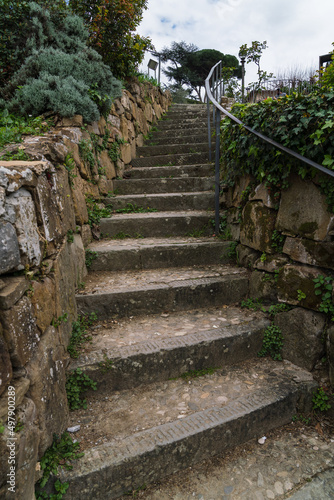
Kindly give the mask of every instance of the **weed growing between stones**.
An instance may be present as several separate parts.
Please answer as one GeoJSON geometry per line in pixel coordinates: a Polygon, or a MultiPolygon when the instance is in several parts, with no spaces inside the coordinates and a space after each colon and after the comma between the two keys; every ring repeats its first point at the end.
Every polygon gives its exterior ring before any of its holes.
{"type": "Polygon", "coordinates": [[[137,489],[129,491],[124,493],[125,496],[131,496],[132,498],[136,498],[140,492],[146,490],[147,487],[145,483],[143,485],[138,487],[137,489]]]}
{"type": "Polygon", "coordinates": [[[114,212],[119,213],[144,213],[157,212],[157,210],[149,207],[146,208],[137,206],[135,203],[127,203],[126,207],[119,209],[118,209],[114,212]]]}
{"type": "Polygon", "coordinates": [[[65,161],[64,165],[68,173],[68,177],[69,183],[72,188],[74,187],[73,179],[77,177],[78,176],[74,173],[76,166],[75,161],[72,154],[68,154],[65,159],[65,161]]]}
{"type": "Polygon", "coordinates": [[[111,370],[113,365],[113,361],[112,360],[108,358],[106,354],[104,354],[104,360],[100,362],[99,361],[99,366],[102,373],[104,374],[111,370]]]}
{"type": "Polygon", "coordinates": [[[313,396],[312,401],[313,405],[312,409],[316,412],[324,412],[330,409],[331,405],[327,402],[329,401],[329,397],[325,392],[323,388],[324,387],[319,387],[316,392],[313,393],[313,396]]]}
{"type": "Polygon", "coordinates": [[[248,298],[248,299],[242,301],[241,303],[241,307],[256,311],[259,310],[263,310],[263,305],[261,300],[257,298],[257,299],[248,298]]]}
{"type": "Polygon", "coordinates": [[[88,270],[91,266],[94,260],[97,259],[98,255],[97,252],[93,251],[94,250],[87,249],[85,252],[85,263],[88,270]]]}
{"type": "Polygon", "coordinates": [[[80,446],[78,442],[73,442],[68,432],[64,432],[60,438],[55,433],[53,442],[40,461],[40,466],[44,476],[36,483],[35,495],[36,493],[36,500],[43,500],[47,499],[54,500],[61,500],[69,487],[69,483],[63,483],[58,479],[54,485],[55,494],[50,495],[43,491],[48,481],[51,474],[57,475],[59,466],[68,470],[72,470],[71,461],[76,460],[83,456],[85,454],[78,451],[80,446]]]}
{"type": "Polygon", "coordinates": [[[272,234],[271,242],[271,246],[274,251],[278,253],[282,253],[285,240],[286,239],[284,235],[282,235],[279,231],[275,230],[274,230],[272,234]]]}
{"type": "Polygon", "coordinates": [[[67,379],[66,386],[67,397],[69,405],[70,410],[75,410],[81,408],[87,409],[87,404],[86,399],[82,398],[82,393],[86,390],[90,388],[96,390],[98,385],[90,377],[83,373],[81,369],[77,368],[76,370],[70,373],[67,379]]]}
{"type": "Polygon", "coordinates": [[[267,311],[271,317],[275,317],[277,313],[278,314],[282,312],[286,312],[291,310],[292,308],[293,307],[289,305],[284,303],[280,303],[276,304],[270,305],[267,311]]]}
{"type": "Polygon", "coordinates": [[[97,316],[94,312],[89,315],[78,316],[78,319],[72,323],[72,331],[69,344],[67,349],[71,357],[75,359],[78,358],[79,354],[78,349],[84,344],[91,341],[92,337],[88,334],[87,329],[97,320],[97,316]]]}
{"type": "MultiPolygon", "coordinates": [[[[34,118],[26,116],[19,116],[15,114],[9,114],[8,110],[6,109],[0,112],[0,149],[9,143],[18,143],[22,141],[22,135],[42,135],[51,128],[51,120],[45,120],[43,116],[41,116],[34,118]]],[[[20,156],[19,160],[24,160],[20,156]]],[[[2,157],[3,160],[6,159],[2,157]]]]}
{"type": "Polygon", "coordinates": [[[304,300],[306,297],[306,295],[302,290],[298,289],[297,292],[297,300],[300,301],[304,300]]]}
{"type": "Polygon", "coordinates": [[[0,159],[4,161],[17,161],[15,160],[24,161],[31,161],[31,157],[29,156],[19,147],[18,151],[14,153],[14,152],[9,151],[6,153],[2,155],[0,159]]]}
{"type": "Polygon", "coordinates": [[[281,350],[283,346],[283,338],[282,333],[279,327],[273,324],[266,328],[264,335],[262,348],[258,354],[259,357],[263,357],[267,355],[271,356],[273,360],[281,361],[282,359],[281,350]]]}
{"type": "Polygon", "coordinates": [[[112,209],[110,207],[102,206],[97,202],[100,200],[95,200],[95,199],[91,197],[87,197],[86,200],[88,215],[88,222],[91,227],[95,226],[93,225],[98,225],[102,217],[103,218],[108,218],[110,217],[112,213],[112,209]]]}
{"type": "Polygon", "coordinates": [[[231,242],[231,244],[229,246],[227,254],[229,258],[235,260],[238,265],[239,263],[239,258],[238,253],[236,249],[238,245],[238,242],[231,242]]]}
{"type": "Polygon", "coordinates": [[[67,235],[67,242],[69,243],[73,243],[74,241],[74,235],[73,230],[68,230],[67,235]]]}
{"type": "Polygon", "coordinates": [[[311,424],[311,419],[310,417],[306,417],[301,414],[297,415],[294,415],[292,419],[293,422],[300,422],[307,426],[311,424]]]}
{"type": "Polygon", "coordinates": [[[51,322],[51,325],[56,328],[58,328],[62,323],[66,323],[68,319],[68,313],[64,313],[64,314],[60,316],[57,318],[53,318],[51,322]]]}
{"type": "Polygon", "coordinates": [[[312,281],[315,283],[314,289],[315,287],[315,295],[321,295],[321,302],[319,306],[319,311],[326,313],[330,321],[334,321],[334,305],[332,301],[333,282],[334,280],[332,277],[325,277],[322,275],[317,275],[319,276],[312,281]]]}

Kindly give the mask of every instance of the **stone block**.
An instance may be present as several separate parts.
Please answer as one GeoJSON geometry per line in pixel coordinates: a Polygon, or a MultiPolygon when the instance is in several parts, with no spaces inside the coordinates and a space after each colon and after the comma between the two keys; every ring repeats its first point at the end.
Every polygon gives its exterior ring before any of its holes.
{"type": "Polygon", "coordinates": [[[244,176],[239,179],[237,179],[235,185],[229,189],[226,194],[226,198],[225,202],[227,207],[229,208],[233,206],[239,208],[243,200],[243,194],[249,186],[251,184],[252,180],[251,176],[244,176]]]}
{"type": "Polygon", "coordinates": [[[244,208],[242,216],[242,221],[240,229],[240,241],[241,243],[261,252],[273,253],[272,244],[272,237],[275,227],[276,215],[275,211],[266,207],[259,200],[254,202],[248,202],[244,208]]]}
{"type": "Polygon", "coordinates": [[[57,207],[57,210],[60,216],[61,225],[62,229],[62,235],[65,236],[69,230],[74,230],[76,225],[75,219],[75,215],[72,198],[72,194],[68,178],[68,173],[65,167],[60,166],[52,177],[52,193],[55,199],[57,207]]]}
{"type": "Polygon", "coordinates": [[[73,158],[79,171],[81,176],[85,179],[89,179],[90,177],[90,173],[89,169],[86,165],[82,160],[80,156],[78,144],[74,142],[68,138],[64,137],[64,142],[73,158]]]}
{"type": "Polygon", "coordinates": [[[305,264],[317,266],[330,269],[334,269],[334,242],[318,242],[313,240],[287,237],[284,245],[283,252],[288,255],[294,260],[305,264]]]}
{"type": "Polygon", "coordinates": [[[137,147],[142,147],[144,144],[144,138],[143,134],[139,134],[136,139],[136,143],[137,147]]]}
{"type": "Polygon", "coordinates": [[[274,273],[278,271],[284,266],[288,263],[288,258],[283,255],[279,254],[268,254],[265,256],[265,260],[261,260],[261,258],[255,262],[254,266],[256,269],[270,273],[274,273]]]}
{"type": "MultiPolygon", "coordinates": [[[[28,391],[30,386],[30,379],[23,377],[15,380],[13,379],[9,387],[13,387],[15,392],[15,409],[22,403],[24,398],[28,391]]],[[[0,400],[0,421],[5,421],[8,414],[8,386],[3,396],[0,400]]]]}
{"type": "Polygon", "coordinates": [[[88,225],[83,225],[81,228],[81,236],[84,247],[86,247],[91,243],[92,239],[92,234],[90,226],[87,224],[88,225]]]}
{"type": "Polygon", "coordinates": [[[277,301],[277,294],[276,283],[273,275],[264,272],[258,271],[253,271],[250,277],[249,288],[249,295],[251,298],[258,299],[262,300],[262,301],[271,303],[277,301]]]}
{"type": "Polygon", "coordinates": [[[4,188],[7,193],[12,193],[17,191],[23,186],[35,186],[37,181],[37,177],[31,168],[36,162],[24,162],[29,164],[29,166],[23,166],[21,162],[13,161],[0,161],[0,186],[4,188]]]}
{"type": "Polygon", "coordinates": [[[74,237],[74,241],[70,244],[70,248],[72,256],[72,259],[74,267],[75,283],[75,287],[78,288],[84,280],[84,279],[87,274],[87,269],[85,263],[85,252],[81,236],[77,234],[74,237]]]}
{"type": "Polygon", "coordinates": [[[153,119],[153,108],[151,103],[147,102],[144,109],[144,115],[146,119],[149,123],[152,123],[153,119]]]}
{"type": "Polygon", "coordinates": [[[39,266],[42,260],[41,243],[38,230],[35,206],[31,194],[26,189],[22,188],[7,197],[6,206],[11,207],[15,214],[15,225],[20,250],[22,269],[24,265],[39,266]]]}
{"type": "Polygon", "coordinates": [[[30,297],[31,302],[34,309],[34,313],[36,318],[36,324],[41,334],[50,326],[52,319],[56,316],[55,299],[55,286],[52,280],[47,277],[40,281],[33,282],[33,291],[30,297]]]}
{"type": "Polygon", "coordinates": [[[318,241],[323,241],[334,226],[334,215],[329,213],[325,197],[320,191],[318,187],[311,181],[306,181],[297,176],[292,176],[290,180],[290,187],[286,190],[282,191],[280,205],[277,218],[276,228],[280,231],[287,235],[304,237],[318,241]]]}
{"type": "Polygon", "coordinates": [[[13,270],[19,266],[21,261],[20,257],[20,253],[18,240],[17,235],[15,229],[12,224],[8,222],[0,221],[0,275],[8,272],[13,270]]]}
{"type": "Polygon", "coordinates": [[[0,217],[4,215],[6,211],[5,208],[6,192],[5,188],[0,186],[0,217]]]}
{"type": "Polygon", "coordinates": [[[125,141],[128,141],[129,136],[128,131],[128,121],[123,115],[120,120],[120,130],[122,137],[125,141]]]}
{"type": "Polygon", "coordinates": [[[75,115],[72,117],[64,117],[58,120],[57,125],[55,126],[60,127],[79,127],[79,128],[83,126],[83,117],[80,115],[75,115]]]}
{"type": "Polygon", "coordinates": [[[12,276],[8,277],[3,277],[2,280],[5,286],[1,289],[0,294],[0,308],[5,310],[9,309],[15,305],[29,288],[30,284],[28,280],[23,276],[12,276]]]}
{"type": "Polygon", "coordinates": [[[108,117],[108,123],[112,125],[112,127],[116,128],[116,129],[120,130],[120,124],[121,122],[119,117],[115,115],[110,114],[108,117]]]}
{"type": "Polygon", "coordinates": [[[243,267],[249,268],[253,268],[254,264],[259,258],[259,252],[256,251],[246,246],[239,244],[236,248],[238,264],[243,267]]]}
{"type": "Polygon", "coordinates": [[[283,336],[283,347],[282,352],[283,358],[288,360],[298,366],[311,371],[319,359],[324,355],[325,347],[322,338],[326,322],[324,315],[298,307],[290,311],[278,314],[274,320],[274,324],[281,329],[283,336]]]}
{"type": "Polygon", "coordinates": [[[126,164],[132,163],[131,162],[132,158],[131,153],[131,145],[129,144],[121,144],[120,147],[120,156],[122,161],[126,164]]]}
{"type": "Polygon", "coordinates": [[[40,341],[33,308],[31,302],[25,295],[11,309],[3,311],[1,318],[3,329],[4,338],[8,347],[13,366],[17,368],[20,368],[25,366],[31,358],[40,341]]]}
{"type": "Polygon", "coordinates": [[[90,135],[91,134],[100,135],[100,130],[98,122],[93,122],[87,126],[87,129],[90,135]]]}
{"type": "Polygon", "coordinates": [[[73,180],[72,190],[72,195],[73,205],[75,216],[75,220],[76,224],[80,225],[84,224],[88,222],[88,214],[85,196],[84,195],[84,182],[80,176],[81,175],[77,175],[73,180]]]}
{"type": "Polygon", "coordinates": [[[105,133],[105,131],[107,123],[104,117],[102,116],[101,116],[98,122],[99,131],[101,136],[103,136],[105,133]]]}
{"type": "Polygon", "coordinates": [[[249,201],[253,201],[258,200],[262,202],[266,207],[271,208],[275,208],[277,204],[270,189],[266,187],[264,183],[261,183],[255,187],[254,192],[253,190],[249,196],[249,201]]]}
{"type": "Polygon", "coordinates": [[[0,396],[4,392],[7,385],[12,379],[12,366],[8,349],[7,345],[3,337],[2,325],[0,323],[0,396]]]}
{"type": "Polygon", "coordinates": [[[108,154],[107,150],[101,152],[100,157],[101,165],[105,172],[107,179],[114,179],[116,176],[116,172],[114,162],[112,162],[108,154]]]}
{"type": "Polygon", "coordinates": [[[68,406],[65,385],[66,381],[65,364],[65,356],[66,352],[61,340],[59,331],[53,327],[49,327],[41,339],[38,350],[35,351],[34,356],[26,367],[27,373],[30,380],[30,386],[28,395],[35,403],[39,418],[39,426],[41,433],[41,438],[39,446],[39,456],[43,455],[45,451],[50,445],[53,439],[53,433],[60,434],[66,429],[68,418],[68,406]]]}
{"type": "Polygon", "coordinates": [[[67,313],[67,321],[60,324],[58,328],[61,333],[62,344],[67,348],[72,330],[72,322],[77,318],[77,308],[75,296],[76,280],[76,270],[72,259],[71,244],[66,241],[59,252],[54,262],[55,295],[56,315],[57,318],[67,313]]]}
{"type": "Polygon", "coordinates": [[[7,427],[2,435],[0,433],[0,497],[9,500],[13,498],[31,500],[35,498],[34,492],[35,486],[35,470],[38,457],[38,449],[40,434],[38,427],[36,423],[38,417],[34,403],[29,398],[24,398],[21,405],[17,408],[16,415],[22,425],[20,431],[15,434],[15,494],[8,492],[8,484],[6,484],[8,471],[8,459],[10,455],[10,449],[7,445],[11,436],[7,427]]]}
{"type": "Polygon", "coordinates": [[[113,181],[108,179],[104,176],[100,176],[98,181],[98,185],[99,193],[104,196],[111,192],[113,189],[114,184],[113,181]]]}
{"type": "Polygon", "coordinates": [[[294,305],[299,305],[308,309],[312,309],[317,310],[321,299],[315,293],[313,280],[322,272],[318,269],[300,265],[290,265],[288,264],[282,268],[278,276],[277,286],[278,292],[278,300],[284,302],[294,305]],[[305,294],[305,298],[299,301],[298,298],[298,290],[305,294]]]}

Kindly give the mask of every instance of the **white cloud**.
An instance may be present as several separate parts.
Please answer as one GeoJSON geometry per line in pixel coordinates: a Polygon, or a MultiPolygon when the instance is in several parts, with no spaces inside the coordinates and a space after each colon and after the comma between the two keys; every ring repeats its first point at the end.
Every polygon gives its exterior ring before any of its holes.
{"type": "MultiPolygon", "coordinates": [[[[144,12],[143,20],[138,30],[141,35],[150,36],[157,50],[170,45],[172,41],[192,43],[201,48],[213,48],[237,56],[241,45],[245,43],[250,45],[253,40],[268,41],[268,49],[263,53],[262,66],[264,70],[275,72],[297,66],[301,68],[317,68],[319,56],[332,50],[332,42],[334,42],[333,22],[334,12],[334,4],[333,0],[280,0],[152,0],[148,1],[148,10],[144,12]]],[[[251,64],[246,67],[248,80],[255,78],[256,68],[251,64]]]]}

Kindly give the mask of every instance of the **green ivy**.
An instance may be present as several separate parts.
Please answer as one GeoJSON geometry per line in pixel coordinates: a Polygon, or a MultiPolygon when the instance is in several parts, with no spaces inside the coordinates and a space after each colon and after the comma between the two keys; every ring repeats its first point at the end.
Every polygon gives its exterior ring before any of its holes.
{"type": "Polygon", "coordinates": [[[94,225],[98,225],[100,221],[101,218],[108,218],[110,217],[112,213],[112,209],[111,207],[101,206],[101,204],[98,204],[98,201],[91,197],[87,197],[86,200],[88,215],[88,222],[91,227],[94,225]]]}
{"type": "Polygon", "coordinates": [[[82,408],[87,409],[87,404],[86,399],[82,398],[82,393],[86,390],[90,388],[96,391],[97,384],[78,367],[75,371],[71,372],[67,379],[66,384],[66,389],[67,397],[70,409],[71,410],[82,408]]]}
{"type": "Polygon", "coordinates": [[[96,313],[91,313],[87,315],[78,316],[78,319],[72,323],[72,331],[69,344],[67,349],[72,359],[73,358],[78,358],[79,354],[78,349],[85,343],[91,341],[92,337],[87,333],[87,329],[98,319],[96,313]]]}
{"type": "Polygon", "coordinates": [[[315,283],[314,289],[315,287],[315,295],[321,295],[321,302],[319,306],[319,311],[327,314],[331,321],[334,321],[334,306],[332,298],[333,287],[333,283],[334,279],[328,276],[326,278],[322,275],[317,275],[319,276],[312,281],[315,283]]]}
{"type": "Polygon", "coordinates": [[[282,333],[279,327],[273,324],[266,328],[264,335],[262,348],[258,354],[259,357],[263,357],[267,355],[271,356],[273,360],[281,361],[282,359],[281,350],[283,346],[283,340],[282,333]]]}
{"type": "Polygon", "coordinates": [[[319,411],[323,412],[328,410],[332,407],[331,406],[328,402],[329,400],[329,396],[327,395],[322,387],[320,387],[313,394],[312,403],[313,401],[313,407],[312,407],[314,411],[319,411]]]}

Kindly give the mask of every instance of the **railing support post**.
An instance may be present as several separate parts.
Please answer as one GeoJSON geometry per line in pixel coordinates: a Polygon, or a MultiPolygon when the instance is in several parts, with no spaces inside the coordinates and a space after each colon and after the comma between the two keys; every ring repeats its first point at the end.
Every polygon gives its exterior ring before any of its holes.
{"type": "Polygon", "coordinates": [[[208,127],[208,133],[209,151],[209,160],[211,163],[212,159],[211,142],[211,126],[210,107],[210,101],[208,97],[207,98],[207,109],[208,127]]]}
{"type": "Polygon", "coordinates": [[[215,233],[217,237],[219,233],[220,217],[219,197],[220,195],[220,127],[221,113],[219,109],[217,109],[216,113],[216,117],[215,150],[215,233]]]}

